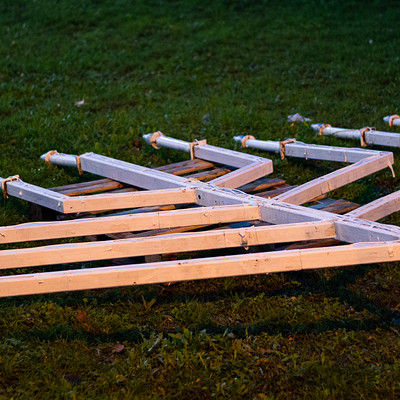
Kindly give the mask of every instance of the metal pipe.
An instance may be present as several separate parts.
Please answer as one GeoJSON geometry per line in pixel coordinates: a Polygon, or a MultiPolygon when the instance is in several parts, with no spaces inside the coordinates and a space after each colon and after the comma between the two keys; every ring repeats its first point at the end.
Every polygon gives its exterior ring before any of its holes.
{"type": "Polygon", "coordinates": [[[51,152],[48,152],[44,154],[39,157],[44,161],[61,166],[77,167],[76,157],[78,156],[74,155],[61,153],[56,153],[49,155],[47,155],[51,152]]]}
{"type": "MultiPolygon", "coordinates": [[[[325,126],[322,133],[324,135],[331,135],[342,138],[351,139],[360,139],[361,135],[361,133],[359,129],[350,129],[340,128],[325,126]]],[[[315,132],[319,133],[320,129],[324,125],[319,123],[317,124],[312,124],[311,126],[314,130],[315,132]]]]}
{"type": "Polygon", "coordinates": [[[152,145],[156,144],[155,145],[154,147],[164,147],[183,151],[189,153],[190,153],[190,143],[185,141],[173,138],[166,136],[160,135],[155,138],[154,137],[154,133],[151,133],[143,135],[143,139],[149,144],[152,145]]]}
{"type": "Polygon", "coordinates": [[[391,127],[391,125],[396,126],[400,126],[400,117],[397,115],[390,115],[383,118],[384,122],[388,123],[391,127]]]}
{"type": "Polygon", "coordinates": [[[262,150],[269,151],[280,152],[280,142],[278,141],[265,141],[253,139],[249,138],[245,140],[246,136],[235,136],[233,139],[237,142],[238,142],[242,143],[243,147],[248,147],[262,150]]]}

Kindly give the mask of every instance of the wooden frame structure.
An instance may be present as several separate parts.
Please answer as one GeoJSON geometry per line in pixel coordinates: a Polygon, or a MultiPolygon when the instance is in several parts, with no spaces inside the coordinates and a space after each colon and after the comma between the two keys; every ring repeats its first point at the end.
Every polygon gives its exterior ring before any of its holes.
{"type": "MultiPolygon", "coordinates": [[[[364,148],[367,144],[391,147],[400,147],[400,134],[391,132],[378,131],[373,127],[366,127],[359,129],[336,128],[328,124],[312,124],[311,127],[320,135],[330,135],[345,139],[356,139],[360,140],[360,145],[364,148]]],[[[397,125],[397,121],[400,121],[399,119],[395,119],[392,123],[397,125]]]]}
{"type": "MultiPolygon", "coordinates": [[[[77,237],[124,232],[153,231],[191,226],[209,226],[245,221],[259,221],[250,226],[167,234],[163,236],[131,237],[123,239],[53,245],[0,251],[0,268],[6,270],[57,264],[62,264],[157,254],[255,246],[311,240],[334,239],[344,243],[340,246],[278,251],[261,251],[257,253],[79,269],[0,276],[0,297],[11,296],[198,279],[265,273],[400,260],[400,228],[359,218],[367,217],[374,219],[397,210],[400,202],[391,200],[365,206],[343,216],[301,206],[319,194],[325,193],[348,182],[392,165],[393,153],[307,145],[297,142],[268,142],[284,156],[298,155],[303,157],[347,161],[354,164],[300,186],[272,199],[247,194],[234,189],[270,172],[272,162],[263,158],[210,146],[203,142],[193,144],[166,137],[157,132],[144,138],[155,146],[178,147],[196,157],[206,158],[233,165],[236,170],[207,183],[168,174],[91,153],[78,157],[52,153],[46,161],[77,166],[83,170],[126,182],[148,190],[124,193],[129,201],[121,202],[121,193],[104,195],[78,196],[76,203],[59,196],[61,205],[54,209],[71,212],[70,203],[75,206],[74,211],[98,210],[166,204],[193,204],[193,208],[105,216],[64,221],[38,222],[0,228],[0,244],[77,237]]],[[[35,187],[17,180],[9,180],[4,187],[11,196],[17,184],[22,192],[18,197],[32,200],[35,187]]],[[[40,204],[55,207],[50,189],[43,189],[34,199],[40,204]]],[[[247,137],[239,139],[247,147],[260,141],[247,137]]]]}

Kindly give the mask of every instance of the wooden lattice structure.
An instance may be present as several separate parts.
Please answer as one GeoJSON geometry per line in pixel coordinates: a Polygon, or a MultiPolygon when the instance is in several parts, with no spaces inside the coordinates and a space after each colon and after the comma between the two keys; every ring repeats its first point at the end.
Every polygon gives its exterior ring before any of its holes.
{"type": "MultiPolygon", "coordinates": [[[[0,276],[0,296],[9,296],[210,278],[351,265],[400,260],[400,227],[371,222],[400,209],[397,198],[388,197],[353,210],[343,215],[301,205],[323,197],[327,193],[343,185],[393,165],[393,153],[369,150],[310,145],[293,141],[275,142],[264,142],[285,157],[293,156],[346,162],[350,165],[300,186],[291,187],[281,180],[265,178],[272,170],[272,160],[208,145],[204,141],[191,143],[169,138],[158,132],[144,138],[155,147],[170,147],[191,153],[190,161],[155,170],[91,153],[77,157],[50,152],[43,157],[50,163],[75,166],[83,173],[88,172],[104,177],[102,180],[61,188],[46,189],[23,182],[18,178],[0,180],[5,193],[57,211],[86,217],[64,221],[37,222],[0,228],[0,243],[7,244],[21,242],[103,235],[112,236],[112,240],[62,244],[0,251],[0,265],[3,270],[60,264],[81,263],[88,261],[119,259],[196,251],[196,258],[134,263],[26,274],[0,276]],[[225,249],[247,249],[251,246],[292,243],[314,241],[314,247],[267,251],[261,247],[256,247],[257,252],[222,256],[218,255],[202,258],[202,251],[225,249]],[[85,213],[135,208],[127,213],[90,216],[85,213]],[[115,190],[109,193],[93,194],[106,188],[115,190]],[[195,171],[195,176],[180,176],[176,175],[195,171]],[[233,223],[245,223],[238,227],[233,223]],[[332,247],[327,244],[339,243],[332,247]]],[[[249,136],[239,139],[245,147],[262,143],[249,136]]]]}

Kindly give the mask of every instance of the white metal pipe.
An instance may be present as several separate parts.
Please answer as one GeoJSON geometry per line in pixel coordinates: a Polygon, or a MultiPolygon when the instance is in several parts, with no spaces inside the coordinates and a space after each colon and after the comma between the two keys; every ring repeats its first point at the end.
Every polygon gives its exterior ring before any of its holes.
{"type": "MultiPolygon", "coordinates": [[[[347,139],[360,139],[362,145],[364,143],[374,145],[378,145],[390,147],[400,147],[400,134],[391,132],[377,131],[371,128],[369,129],[365,128],[359,129],[349,129],[332,127],[328,126],[324,126],[322,133],[324,135],[332,135],[336,137],[347,139]],[[361,141],[361,135],[364,130],[363,137],[361,141]]],[[[323,125],[324,124],[311,124],[312,128],[318,133],[323,125]]],[[[400,121],[400,119],[393,119],[392,121],[393,125],[395,121],[400,121]]]]}
{"type": "MultiPolygon", "coordinates": [[[[393,118],[391,124],[394,126],[400,126],[400,118],[393,118]]],[[[389,124],[392,117],[392,115],[388,115],[390,116],[387,116],[383,118],[384,122],[385,122],[389,124]]]]}
{"type": "Polygon", "coordinates": [[[63,166],[75,167],[77,166],[76,157],[78,156],[74,155],[61,153],[56,153],[49,156],[47,160],[46,160],[48,153],[43,154],[39,157],[44,161],[48,161],[52,164],[63,166]]]}
{"type": "MultiPolygon", "coordinates": [[[[247,139],[245,142],[245,147],[248,147],[262,150],[267,151],[271,151],[280,152],[280,142],[278,141],[265,141],[253,139],[247,139]]],[[[237,142],[238,142],[242,143],[243,139],[246,136],[235,136],[233,139],[237,142]]]]}
{"type": "MultiPolygon", "coordinates": [[[[185,141],[173,138],[166,136],[158,136],[155,140],[155,144],[159,147],[165,147],[190,153],[190,143],[185,141]]],[[[148,144],[153,145],[152,138],[154,133],[144,134],[143,137],[144,139],[148,144]]]]}
{"type": "MultiPolygon", "coordinates": [[[[359,129],[347,129],[343,128],[329,127],[328,126],[323,129],[323,135],[332,135],[343,138],[352,139],[360,139],[361,133],[359,129]]],[[[311,126],[317,134],[320,130],[320,129],[323,124],[317,123],[319,124],[312,124],[311,126]]]]}

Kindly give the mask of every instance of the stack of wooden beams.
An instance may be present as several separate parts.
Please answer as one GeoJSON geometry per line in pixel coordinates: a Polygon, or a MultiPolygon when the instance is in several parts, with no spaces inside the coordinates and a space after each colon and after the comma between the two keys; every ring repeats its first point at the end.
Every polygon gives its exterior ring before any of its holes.
{"type": "MultiPolygon", "coordinates": [[[[399,209],[397,197],[386,198],[362,207],[342,199],[327,199],[326,194],[343,185],[392,165],[393,153],[308,145],[290,142],[284,145],[285,155],[309,158],[332,159],[353,164],[300,186],[290,186],[282,179],[266,177],[272,172],[272,162],[268,159],[208,145],[203,142],[191,144],[158,134],[153,142],[158,146],[177,147],[192,154],[192,160],[151,169],[91,153],[78,156],[55,154],[46,158],[51,161],[67,162],[103,179],[49,189],[40,188],[17,179],[1,180],[8,195],[27,200],[43,208],[70,215],[71,220],[38,222],[0,228],[0,243],[4,244],[73,238],[75,242],[0,250],[0,268],[9,273],[0,277],[0,296],[8,296],[198,279],[400,260],[400,231],[398,227],[371,222],[399,209]],[[87,268],[74,264],[105,260],[123,260],[124,265],[109,265],[87,268]],[[43,273],[42,266],[63,264],[68,269],[43,273]],[[19,268],[36,267],[33,274],[20,273],[19,268]],[[222,249],[230,249],[230,254],[221,257],[218,253],[222,249]],[[177,259],[190,252],[193,258],[177,259]],[[91,242],[77,240],[88,236],[91,242]]],[[[246,145],[257,144],[256,140],[247,138],[246,145]]],[[[277,146],[282,152],[282,143],[277,146]]]]}

